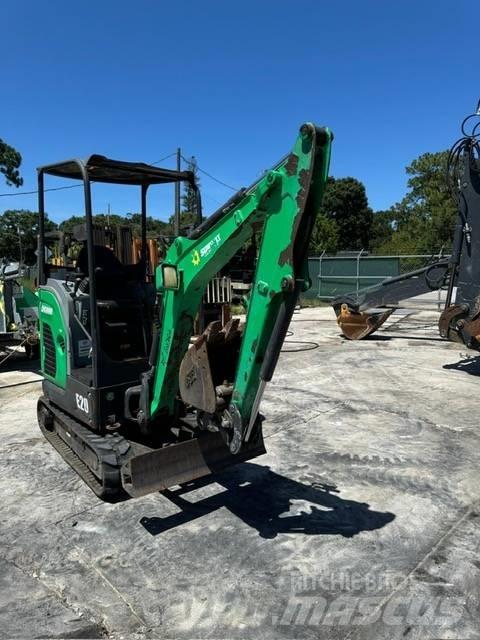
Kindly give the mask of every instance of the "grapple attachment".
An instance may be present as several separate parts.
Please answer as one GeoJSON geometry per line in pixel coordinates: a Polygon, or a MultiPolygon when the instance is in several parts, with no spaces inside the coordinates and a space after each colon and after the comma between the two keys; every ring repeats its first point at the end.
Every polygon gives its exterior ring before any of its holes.
{"type": "Polygon", "coordinates": [[[370,335],[375,331],[384,323],[394,310],[393,308],[388,308],[368,309],[361,311],[353,309],[348,304],[344,303],[334,307],[337,317],[337,322],[344,336],[350,340],[359,340],[365,338],[370,335]]]}

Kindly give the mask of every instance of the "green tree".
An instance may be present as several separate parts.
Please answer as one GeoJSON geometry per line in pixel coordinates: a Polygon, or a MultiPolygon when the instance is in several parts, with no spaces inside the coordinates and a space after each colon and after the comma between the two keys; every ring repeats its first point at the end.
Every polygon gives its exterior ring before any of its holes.
{"type": "MultiPolygon", "coordinates": [[[[38,221],[38,213],[26,210],[6,210],[0,217],[0,257],[5,257],[11,260],[20,260],[27,264],[34,264],[36,261],[35,251],[37,247],[38,221]]],[[[57,227],[46,215],[45,226],[45,231],[51,231],[57,227]]]]}
{"type": "Polygon", "coordinates": [[[395,214],[393,209],[383,211],[378,211],[373,214],[372,224],[370,231],[369,250],[375,252],[380,246],[384,245],[391,240],[392,237],[395,232],[395,214]]]}
{"type": "Polygon", "coordinates": [[[409,219],[412,214],[417,218],[425,222],[426,242],[433,250],[440,249],[442,245],[450,245],[453,237],[453,233],[457,212],[456,206],[447,187],[446,178],[448,150],[434,153],[426,153],[418,157],[405,169],[409,177],[408,184],[409,192],[400,204],[402,211],[402,220],[409,219]]]}
{"type": "MultiPolygon", "coordinates": [[[[171,235],[173,232],[173,226],[168,222],[156,219],[150,216],[147,216],[146,223],[146,227],[147,237],[156,238],[162,235],[171,235]]],[[[127,217],[128,224],[133,225],[133,232],[135,236],[140,237],[141,233],[141,213],[129,213],[127,217]]]]}
{"type": "Polygon", "coordinates": [[[329,253],[336,253],[338,249],[339,239],[339,231],[336,221],[322,213],[319,213],[316,219],[310,243],[310,253],[317,255],[324,252],[329,253]]]}
{"type": "MultiPolygon", "coordinates": [[[[121,216],[117,214],[98,214],[93,217],[95,223],[101,225],[121,225],[131,227],[132,233],[135,237],[140,237],[141,233],[141,213],[129,213],[125,216],[121,216]]],[[[147,216],[146,225],[147,237],[155,238],[161,235],[169,235],[173,232],[170,223],[147,216]]],[[[64,232],[72,232],[75,226],[86,222],[84,216],[77,216],[73,215],[66,219],[59,224],[59,229],[64,232]]]]}
{"type": "Polygon", "coordinates": [[[23,180],[20,175],[19,170],[22,161],[22,157],[20,153],[0,138],[0,171],[5,177],[7,185],[19,187],[23,184],[23,180]]]}
{"type": "MultiPolygon", "coordinates": [[[[180,211],[180,235],[185,235],[189,229],[196,225],[197,218],[196,213],[188,211],[180,211]]],[[[174,221],[175,216],[172,214],[169,219],[168,224],[169,233],[173,236],[175,226],[174,221]]]]}
{"type": "Polygon", "coordinates": [[[448,151],[422,154],[406,167],[406,172],[409,177],[407,185],[409,190],[403,199],[391,209],[393,232],[391,236],[382,242],[374,242],[377,253],[433,253],[439,251],[442,247],[448,251],[452,242],[454,226],[457,214],[457,208],[448,190],[446,180],[446,174],[448,151]]]}
{"type": "Polygon", "coordinates": [[[352,177],[338,179],[330,177],[327,183],[321,208],[316,220],[313,235],[313,245],[315,252],[328,245],[328,251],[368,249],[370,228],[373,220],[373,212],[369,206],[364,185],[358,180],[352,177]],[[322,241],[322,234],[326,234],[326,239],[322,241]]]}
{"type": "MultiPolygon", "coordinates": [[[[428,237],[428,229],[425,221],[413,214],[407,223],[397,224],[397,227],[388,238],[384,238],[383,242],[373,245],[373,249],[374,253],[381,255],[420,254],[427,253],[433,253],[428,237]]],[[[392,207],[392,215],[396,215],[395,212],[396,208],[392,207]]]]}
{"type": "MultiPolygon", "coordinates": [[[[123,225],[128,226],[135,226],[130,218],[116,214],[95,214],[93,218],[94,223],[102,226],[106,226],[110,225],[114,226],[118,225],[119,226],[123,225]]],[[[85,217],[81,215],[78,216],[74,215],[66,219],[59,224],[59,228],[61,231],[71,233],[76,225],[85,224],[85,217]]],[[[138,215],[140,219],[140,214],[138,214],[138,215]]]]}
{"type": "Polygon", "coordinates": [[[59,230],[65,233],[71,233],[76,225],[84,224],[85,220],[85,217],[80,215],[79,216],[73,215],[59,223],[59,230]]]}

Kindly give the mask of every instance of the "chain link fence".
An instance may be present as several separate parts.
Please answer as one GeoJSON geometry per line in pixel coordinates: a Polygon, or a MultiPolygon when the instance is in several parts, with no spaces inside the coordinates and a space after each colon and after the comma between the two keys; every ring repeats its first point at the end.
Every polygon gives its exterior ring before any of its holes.
{"type": "MultiPolygon", "coordinates": [[[[319,257],[309,257],[309,269],[313,287],[303,296],[308,299],[316,299],[327,302],[331,300],[336,296],[358,291],[363,288],[375,285],[387,279],[408,273],[449,256],[441,251],[435,254],[369,255],[367,251],[362,250],[357,252],[348,252],[332,256],[326,255],[324,251],[319,257]]],[[[433,295],[428,294],[422,302],[428,306],[433,304],[440,309],[444,298],[444,293],[441,289],[433,295]]]]}

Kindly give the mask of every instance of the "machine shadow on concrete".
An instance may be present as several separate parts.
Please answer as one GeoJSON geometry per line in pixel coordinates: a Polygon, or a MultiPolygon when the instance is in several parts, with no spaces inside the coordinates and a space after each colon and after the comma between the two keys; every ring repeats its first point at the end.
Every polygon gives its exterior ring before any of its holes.
{"type": "MultiPolygon", "coordinates": [[[[367,342],[385,341],[396,340],[420,341],[427,342],[446,342],[442,337],[423,336],[399,335],[395,333],[392,335],[387,335],[374,333],[362,339],[362,341],[367,342]]],[[[342,337],[347,340],[343,335],[342,337]]],[[[386,331],[389,329],[386,327],[386,331]]]]}
{"type": "Polygon", "coordinates": [[[224,507],[247,524],[256,529],[262,538],[273,538],[282,533],[297,533],[307,535],[325,534],[352,537],[360,532],[379,529],[392,522],[396,515],[388,512],[377,512],[370,509],[368,504],[341,498],[335,486],[320,484],[304,484],[273,472],[267,467],[252,463],[243,463],[226,472],[184,485],[178,489],[165,491],[161,493],[179,508],[180,512],[163,518],[159,517],[141,518],[140,523],[153,536],[199,518],[224,507]],[[189,492],[214,482],[227,490],[196,501],[191,501],[182,496],[189,492]]]}
{"type": "Polygon", "coordinates": [[[480,376],[480,356],[468,356],[457,362],[443,365],[443,369],[452,370],[456,370],[460,371],[476,376],[480,376]]]}

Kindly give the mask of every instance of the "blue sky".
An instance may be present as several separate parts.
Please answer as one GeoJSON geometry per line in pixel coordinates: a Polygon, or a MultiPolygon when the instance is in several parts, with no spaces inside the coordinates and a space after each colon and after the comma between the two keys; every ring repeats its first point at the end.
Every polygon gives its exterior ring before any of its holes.
{"type": "MultiPolygon", "coordinates": [[[[434,1],[345,0],[341,2],[306,0],[183,1],[168,3],[157,0],[85,0],[81,2],[19,0],[2,6],[2,100],[0,104],[0,136],[23,153],[24,190],[36,189],[36,166],[63,159],[99,153],[120,159],[154,162],[181,147],[185,156],[196,155],[200,167],[236,188],[247,185],[291,148],[300,123],[309,120],[330,126],[335,134],[331,171],[335,177],[355,176],[365,183],[372,208],[386,208],[404,196],[406,184],[405,166],[420,153],[445,149],[456,139],[461,118],[473,110],[480,94],[476,64],[478,53],[473,29],[478,21],[478,4],[467,0],[434,1]]],[[[123,213],[138,210],[136,194],[130,189],[101,186],[94,193],[94,211],[123,213]]],[[[59,220],[81,210],[80,188],[48,194],[46,205],[52,219],[59,220]]],[[[205,212],[212,212],[232,194],[228,189],[201,174],[205,212]]],[[[158,187],[150,199],[150,212],[158,218],[168,218],[173,208],[171,187],[158,187]]],[[[36,196],[0,197],[0,211],[9,208],[36,208],[36,196]]],[[[51,179],[48,186],[61,186],[66,182],[51,179]]],[[[1,183],[0,193],[16,191],[1,183]]]]}

